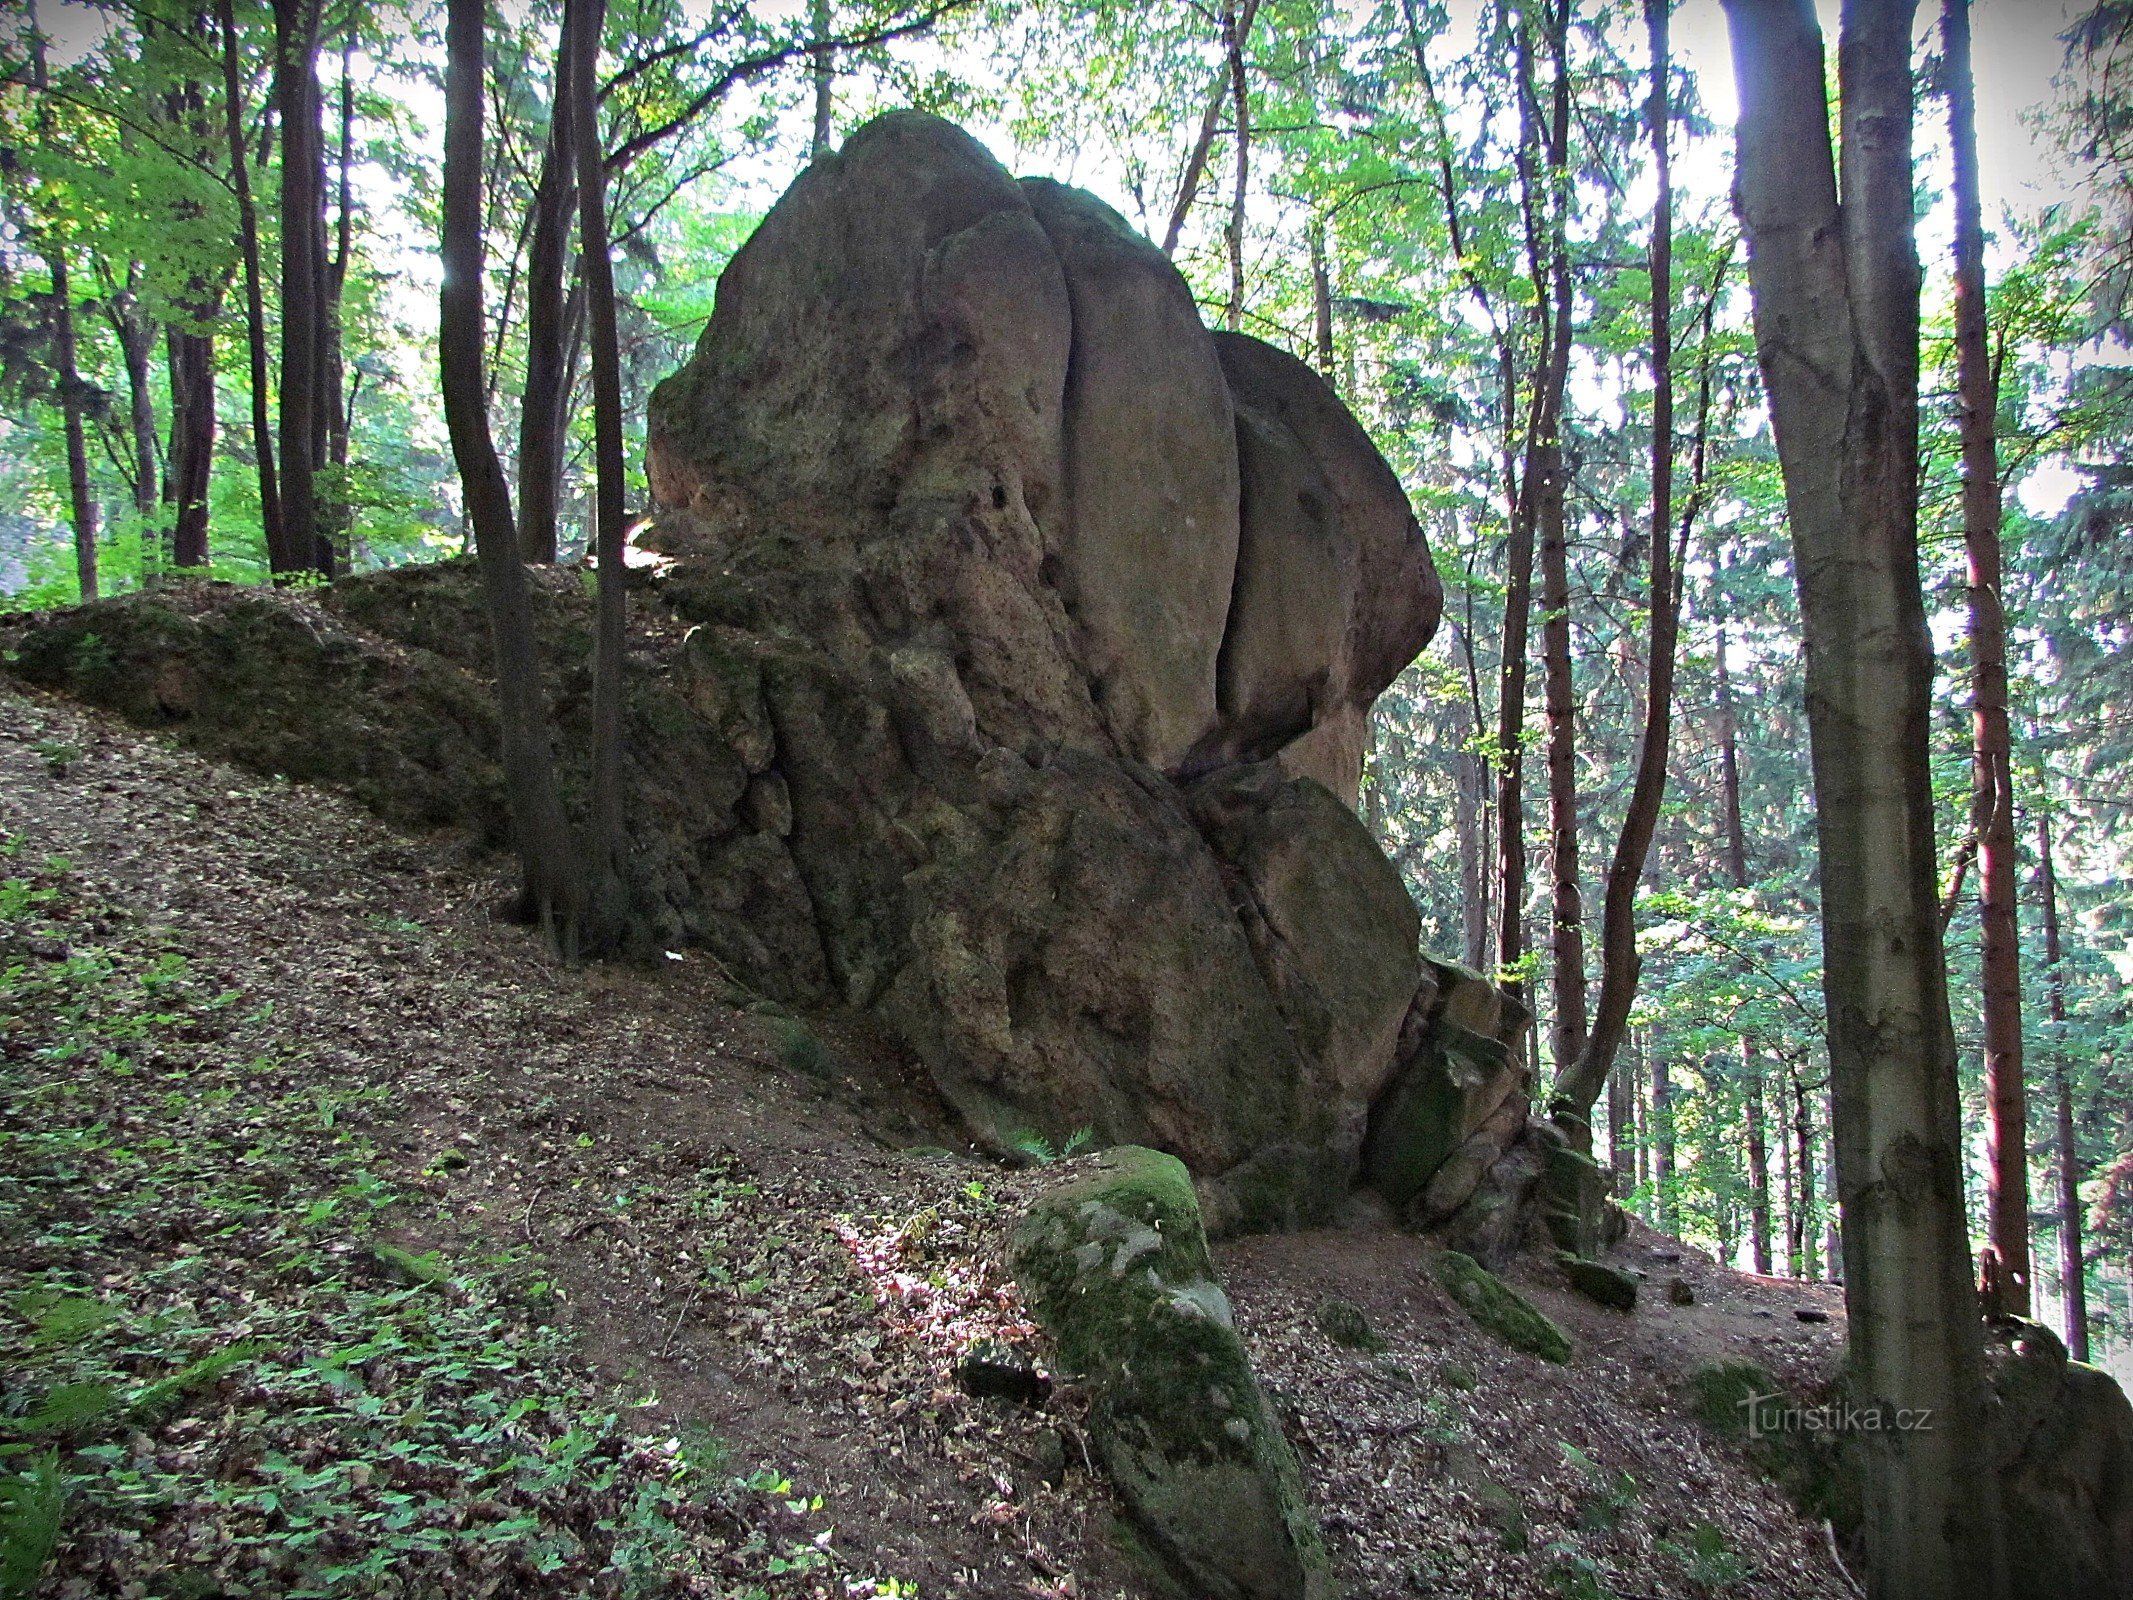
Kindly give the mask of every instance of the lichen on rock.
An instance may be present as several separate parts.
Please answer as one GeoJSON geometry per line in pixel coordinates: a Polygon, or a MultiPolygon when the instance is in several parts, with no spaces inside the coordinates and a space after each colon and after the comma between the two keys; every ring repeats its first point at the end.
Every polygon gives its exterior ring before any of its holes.
{"type": "Polygon", "coordinates": [[[1189,1173],[1173,1156],[1126,1146],[1093,1158],[1037,1198],[1013,1235],[1009,1264],[1032,1315],[1053,1340],[1061,1366],[1087,1380],[1093,1392],[1092,1440],[1143,1541],[1187,1592],[1225,1600],[1328,1600],[1337,1593],[1317,1528],[1303,1497],[1300,1469],[1254,1378],[1226,1297],[1215,1279],[1189,1173]]]}

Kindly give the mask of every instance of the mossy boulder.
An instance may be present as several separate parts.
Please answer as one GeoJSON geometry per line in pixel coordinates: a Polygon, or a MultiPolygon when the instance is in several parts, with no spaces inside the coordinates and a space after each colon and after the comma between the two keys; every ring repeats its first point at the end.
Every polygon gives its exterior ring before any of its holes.
{"type": "Polygon", "coordinates": [[[1551,1239],[1559,1249],[1583,1257],[1596,1257],[1617,1244],[1627,1232],[1627,1215],[1612,1200],[1612,1174],[1586,1154],[1573,1147],[1554,1126],[1544,1125],[1541,1135],[1544,1158],[1537,1196],[1541,1217],[1551,1239]]]}
{"type": "Polygon", "coordinates": [[[1481,1327],[1511,1347],[1558,1364],[1568,1362],[1572,1347],[1570,1339],[1549,1317],[1473,1258],[1459,1251],[1443,1251],[1431,1260],[1431,1269],[1439,1284],[1481,1327]]]}
{"type": "Polygon", "coordinates": [[[1572,1289],[1603,1306],[1623,1312],[1635,1311],[1640,1285],[1634,1274],[1606,1263],[1563,1251],[1558,1254],[1559,1264],[1566,1280],[1572,1289]]]}
{"type": "Polygon", "coordinates": [[[1138,1147],[1119,1147],[1091,1159],[1037,1199],[1014,1233],[1008,1261],[1033,1316],[1051,1337],[1062,1367],[1087,1379],[1093,1391],[1092,1441],[1144,1544],[1186,1592],[1222,1600],[1331,1600],[1338,1594],[1315,1521],[1305,1503],[1298,1463],[1262,1396],[1211,1263],[1190,1174],[1173,1156],[1138,1147]]]}

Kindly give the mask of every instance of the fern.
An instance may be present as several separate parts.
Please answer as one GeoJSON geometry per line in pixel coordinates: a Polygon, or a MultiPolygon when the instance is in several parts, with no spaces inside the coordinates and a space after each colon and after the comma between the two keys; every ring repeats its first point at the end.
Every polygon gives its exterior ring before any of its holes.
{"type": "Polygon", "coordinates": [[[233,1369],[250,1361],[268,1347],[257,1341],[237,1344],[196,1361],[174,1373],[145,1387],[134,1396],[127,1406],[128,1419],[139,1426],[151,1426],[166,1420],[190,1392],[217,1380],[233,1369]]]}
{"type": "Polygon", "coordinates": [[[37,1586],[38,1580],[58,1541],[65,1488],[59,1472],[57,1452],[48,1452],[28,1471],[0,1480],[0,1600],[27,1600],[37,1586]]]}
{"type": "Polygon", "coordinates": [[[12,1433],[31,1438],[76,1439],[86,1437],[96,1431],[98,1425],[119,1409],[118,1396],[108,1385],[90,1382],[61,1385],[48,1391],[37,1410],[8,1425],[12,1433]]]}

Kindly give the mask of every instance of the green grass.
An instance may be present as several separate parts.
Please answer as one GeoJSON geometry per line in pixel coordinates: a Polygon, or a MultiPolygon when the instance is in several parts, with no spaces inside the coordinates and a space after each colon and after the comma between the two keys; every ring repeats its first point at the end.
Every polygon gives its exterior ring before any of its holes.
{"type": "Polygon", "coordinates": [[[30,1594],[52,1562],[95,1592],[288,1597],[481,1592],[520,1594],[817,1593],[829,1557],[809,1544],[791,1496],[727,1474],[723,1448],[699,1430],[655,1429],[636,1401],[602,1388],[552,1321],[540,1264],[519,1251],[454,1262],[418,1246],[422,1200],[392,1174],[369,1130],[393,1116],[385,1086],[311,1075],[302,1061],[244,1054],[230,1037],[259,1007],[203,981],[175,950],[103,948],[63,861],[29,868],[2,844],[12,870],[0,897],[0,1363],[0,1598],[30,1594]]]}

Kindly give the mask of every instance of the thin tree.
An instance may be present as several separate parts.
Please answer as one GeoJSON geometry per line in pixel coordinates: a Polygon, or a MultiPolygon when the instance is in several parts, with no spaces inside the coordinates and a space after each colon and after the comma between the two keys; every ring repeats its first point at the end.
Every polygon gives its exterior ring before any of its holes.
{"type": "MultiPolygon", "coordinates": [[[[1562,402],[1559,394],[1553,400],[1554,437],[1543,439],[1532,476],[1541,578],[1543,686],[1549,804],[1551,903],[1551,1037],[1553,1068],[1560,1075],[1581,1056],[1587,1040],[1588,1018],[1577,786],[1577,724],[1571,648],[1571,598],[1568,573],[1566,475],[1561,438],[1562,402]]],[[[1536,291],[1545,283],[1554,308],[1553,339],[1564,344],[1566,374],[1572,294],[1567,228],[1570,187],[1568,166],[1569,78],[1567,59],[1568,2],[1558,0],[1558,12],[1549,32],[1554,104],[1548,140],[1549,195],[1545,273],[1536,273],[1536,291]]]]}
{"type": "Polygon", "coordinates": [[[812,0],[810,16],[810,71],[813,88],[813,122],[810,159],[818,159],[830,151],[833,135],[834,86],[835,73],[831,0],[812,0]]]}
{"type": "Polygon", "coordinates": [[[280,494],[275,459],[275,442],[270,419],[269,362],[258,212],[250,181],[238,36],[232,0],[216,0],[222,64],[225,114],[232,186],[237,205],[245,294],[252,434],[265,542],[270,555],[284,547],[280,494]]]}
{"type": "Polygon", "coordinates": [[[329,411],[327,392],[329,342],[325,250],[322,100],[317,68],[321,29],[320,0],[273,0],[276,44],[276,103],[281,129],[282,357],[280,375],[280,460],[283,539],[279,551],[270,550],[270,564],[277,577],[313,570],[332,575],[332,551],[318,496],[319,469],[323,461],[329,411]]]}
{"type": "Polygon", "coordinates": [[[1749,245],[1755,336],[1784,479],[1802,616],[1820,867],[1825,995],[1854,1393],[1886,1426],[1860,1434],[1868,1589],[1874,1600],[1939,1600],[1958,1593],[1991,1600],[2007,1591],[1996,1492],[1984,1426],[1981,1327],[1969,1267],[1955,1051],[1938,917],[1930,766],[1933,659],[1917,563],[1919,274],[1913,224],[1911,0],[1846,0],[1839,54],[1842,204],[1819,28],[1812,0],[1726,0],[1740,98],[1736,199],[1749,245]],[[1930,1427],[1895,1427],[1903,1414],[1931,1416],[1930,1427]]]}
{"type": "Polygon", "coordinates": [[[577,847],[562,807],[553,765],[548,714],[541,688],[531,608],[506,479],[489,430],[483,372],[482,134],[485,45],[483,0],[450,0],[447,16],[446,120],[439,353],[446,422],[476,542],[476,554],[495,658],[507,803],[523,878],[517,913],[542,924],[555,947],[569,955],[576,947],[585,900],[577,847]]]}
{"type": "MultiPolygon", "coordinates": [[[[98,508],[89,472],[85,435],[85,387],[79,373],[73,295],[65,242],[57,239],[46,246],[46,259],[51,281],[50,303],[53,363],[61,411],[68,468],[70,506],[79,597],[84,602],[98,599],[98,508]]],[[[45,38],[33,6],[28,13],[32,82],[40,97],[39,126],[49,131],[49,81],[45,38]]]]}
{"type": "Polygon", "coordinates": [[[2027,1316],[2031,1302],[2026,1097],[2024,1086],[2020,954],[2016,910],[2017,863],[2000,544],[2002,513],[1996,435],[1998,375],[1988,346],[1986,303],[1968,0],[1945,0],[1942,21],[1955,199],[1955,323],[1962,471],[1962,512],[1967,572],[1967,619],[1973,671],[1973,833],[1977,846],[1988,1155],[1986,1205],[1990,1247],[1998,1257],[1998,1310],[2027,1316]]]}
{"type": "Polygon", "coordinates": [[[621,771],[624,727],[623,670],[626,641],[625,500],[625,451],[615,295],[607,229],[604,165],[595,84],[606,0],[567,0],[564,19],[579,208],[580,267],[586,290],[595,427],[597,606],[593,720],[592,830],[600,943],[611,941],[619,927],[623,827],[621,771]]]}
{"type": "Polygon", "coordinates": [[[1651,468],[1652,490],[1648,532],[1651,648],[1647,653],[1644,720],[1631,794],[1609,867],[1603,904],[1601,984],[1590,1032],[1556,1082],[1550,1112],[1579,1150],[1591,1150],[1591,1111],[1608,1080],[1625,1031],[1641,970],[1635,923],[1636,899],[1666,788],[1683,587],[1679,570],[1704,497],[1713,392],[1712,332],[1723,280],[1724,260],[1705,300],[1691,487],[1676,525],[1674,499],[1674,425],[1670,56],[1667,0],[1647,0],[1646,21],[1654,73],[1646,110],[1658,177],[1651,246],[1650,362],[1654,381],[1651,468]]]}
{"type": "Polygon", "coordinates": [[[566,291],[572,218],[576,207],[575,148],[568,34],[559,47],[551,95],[550,127],[535,191],[526,281],[526,373],[521,402],[518,447],[519,525],[526,559],[550,564],[558,558],[558,518],[564,438],[576,356],[571,335],[572,299],[566,291]]]}
{"type": "Polygon", "coordinates": [[[2072,1092],[2064,1045],[2065,995],[2052,834],[2048,815],[2038,815],[2040,882],[2048,986],[2047,1001],[2055,1048],[2053,1063],[2056,1097],[2057,1225],[2067,1347],[2074,1360],[2087,1361],[2090,1355],[2083,1235],[2083,1211],[2079,1191],[2080,1163],[2075,1140],[2072,1092]]]}
{"type": "Polygon", "coordinates": [[[1250,165],[1250,122],[1249,89],[1244,50],[1243,22],[1234,4],[1225,6],[1221,19],[1233,119],[1234,179],[1230,217],[1225,231],[1230,275],[1224,325],[1232,332],[1241,329],[1244,292],[1244,229],[1250,165]]]}

